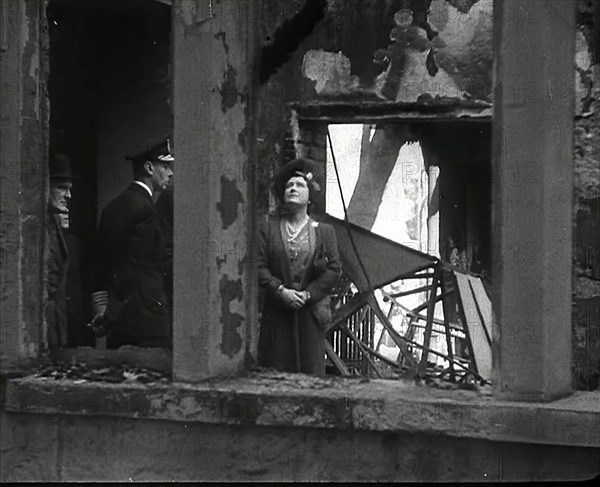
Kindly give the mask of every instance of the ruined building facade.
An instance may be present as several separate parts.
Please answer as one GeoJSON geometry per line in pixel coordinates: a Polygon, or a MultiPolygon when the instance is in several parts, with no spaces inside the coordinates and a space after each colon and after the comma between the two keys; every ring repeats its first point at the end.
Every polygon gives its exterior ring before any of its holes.
{"type": "MultiPolygon", "coordinates": [[[[132,1],[130,12],[109,2],[14,0],[1,2],[1,120],[2,478],[6,480],[249,479],[416,480],[588,478],[598,473],[598,371],[600,312],[600,189],[600,9],[595,2],[412,0],[375,1],[325,0],[189,0],[132,1]],[[428,178],[438,177],[436,197],[422,221],[439,220],[438,234],[429,250],[468,269],[490,273],[495,316],[493,393],[431,390],[411,384],[248,375],[256,361],[258,331],[258,292],[255,265],[255,224],[273,208],[268,189],[275,169],[292,156],[309,156],[328,168],[319,176],[324,187],[329,176],[327,126],[334,123],[370,124],[383,146],[419,142],[428,178]],[[50,381],[30,376],[48,359],[44,317],[44,252],[49,150],[67,146],[79,159],[82,189],[76,219],[83,243],[93,232],[98,212],[130,176],[117,162],[129,141],[149,130],[161,130],[173,120],[176,161],[174,291],[174,340],[172,360],[141,352],[125,358],[172,372],[173,382],[116,384],[50,381]],[[157,43],[154,57],[136,59],[136,38],[157,43]],[[69,39],[78,39],[93,58],[79,58],[69,39]],[[92,31],[93,17],[103,18],[103,28],[92,31]],[[117,64],[124,74],[122,78],[109,75],[117,64]],[[53,69],[63,88],[52,87],[53,69]],[[95,45],[106,35],[106,49],[95,45]]],[[[394,163],[381,154],[374,165],[362,167],[354,196],[347,202],[351,219],[372,229],[394,163]]],[[[123,354],[73,349],[64,356],[105,365],[124,360],[123,354]]],[[[325,211],[325,200],[316,203],[316,211],[325,211]]]]}

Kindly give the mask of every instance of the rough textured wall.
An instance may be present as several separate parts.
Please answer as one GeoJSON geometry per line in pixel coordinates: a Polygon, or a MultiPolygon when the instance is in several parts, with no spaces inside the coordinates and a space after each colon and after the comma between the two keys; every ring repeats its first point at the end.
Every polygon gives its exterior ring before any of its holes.
{"type": "Polygon", "coordinates": [[[2,289],[1,354],[3,369],[11,368],[24,360],[36,357],[40,350],[43,315],[43,248],[45,229],[47,182],[48,122],[49,111],[46,87],[47,83],[48,63],[47,27],[45,19],[45,1],[29,0],[25,2],[2,2],[1,83],[2,87],[1,218],[0,239],[1,243],[2,289]]]}
{"type": "Polygon", "coordinates": [[[301,76],[312,81],[316,95],[325,97],[358,96],[382,100],[401,101],[429,100],[437,96],[458,99],[472,99],[491,100],[491,62],[492,2],[488,0],[468,4],[441,0],[422,0],[381,2],[373,1],[357,3],[341,0],[330,0],[327,5],[327,23],[333,27],[328,35],[316,36],[302,57],[301,76]]]}
{"type": "Polygon", "coordinates": [[[163,421],[134,420],[108,417],[85,417],[6,413],[2,411],[2,481],[166,481],[170,480],[259,481],[295,480],[366,481],[471,481],[587,479],[598,472],[598,449],[495,442],[453,438],[437,435],[423,435],[401,432],[391,433],[346,431],[310,428],[301,428],[213,425],[163,421]]]}
{"type": "Polygon", "coordinates": [[[253,213],[249,203],[253,201],[252,175],[255,141],[253,58],[258,1],[213,3],[201,1],[180,0],[173,3],[175,62],[174,80],[175,150],[177,159],[174,219],[176,248],[174,258],[174,376],[184,380],[197,380],[202,377],[240,373],[255,350],[255,317],[257,279],[251,253],[255,247],[248,237],[252,232],[253,213]]]}
{"type": "Polygon", "coordinates": [[[598,389],[600,360],[600,174],[600,3],[589,0],[579,0],[578,5],[578,21],[576,71],[576,100],[574,173],[574,244],[573,267],[573,379],[575,388],[586,390],[598,389]]]}
{"type": "Polygon", "coordinates": [[[492,2],[488,0],[462,2],[442,0],[381,1],[369,0],[358,2],[347,0],[276,2],[264,0],[259,36],[264,42],[261,63],[261,88],[258,98],[259,122],[259,163],[261,170],[258,184],[257,203],[259,213],[266,213],[268,206],[268,184],[274,169],[283,162],[285,151],[285,132],[290,122],[290,111],[284,104],[293,101],[303,102],[341,100],[360,102],[367,101],[391,101],[435,103],[450,103],[475,100],[491,101],[492,85],[492,2]]]}
{"type": "MultiPolygon", "coordinates": [[[[291,101],[415,101],[427,103],[479,100],[492,101],[492,2],[488,0],[462,1],[452,0],[368,1],[358,4],[345,0],[314,1],[310,11],[306,2],[298,0],[294,2],[264,2],[261,36],[265,43],[262,62],[278,67],[265,72],[259,100],[259,175],[257,197],[257,212],[262,215],[268,211],[268,188],[273,171],[285,158],[286,130],[290,125],[290,110],[284,105],[291,101]],[[312,27],[303,31],[294,23],[299,18],[312,19],[312,27]],[[286,43],[281,40],[296,36],[298,43],[286,43]]],[[[600,237],[599,221],[600,169],[600,68],[598,50],[599,3],[591,0],[579,0],[576,66],[575,70],[576,86],[573,286],[574,387],[578,389],[597,389],[600,351],[600,237]]],[[[524,11],[525,15],[535,16],[543,13],[524,11]]]]}

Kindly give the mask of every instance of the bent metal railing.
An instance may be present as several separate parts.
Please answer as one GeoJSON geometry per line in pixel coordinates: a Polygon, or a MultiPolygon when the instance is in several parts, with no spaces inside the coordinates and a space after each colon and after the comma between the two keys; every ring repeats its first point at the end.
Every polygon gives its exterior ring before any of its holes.
{"type": "Polygon", "coordinates": [[[491,303],[480,277],[456,268],[438,258],[397,243],[343,220],[326,215],[319,220],[331,224],[335,229],[343,270],[343,279],[332,300],[333,320],[326,332],[326,352],[331,367],[342,375],[362,375],[381,378],[388,377],[422,377],[433,376],[461,381],[475,380],[481,383],[489,383],[491,375],[491,342],[492,314],[491,303]],[[415,288],[394,292],[391,284],[415,279],[420,281],[415,288]],[[385,336],[397,347],[397,355],[393,358],[381,351],[385,336]],[[404,298],[421,297],[419,306],[411,308],[403,303],[404,298]],[[443,318],[436,318],[435,314],[437,302],[441,302],[443,318]],[[392,323],[393,314],[403,317],[401,323],[392,323]],[[376,344],[374,330],[377,323],[381,328],[376,344]],[[385,313],[382,305],[390,306],[385,313]],[[438,363],[432,363],[432,359],[439,358],[438,363]]]}

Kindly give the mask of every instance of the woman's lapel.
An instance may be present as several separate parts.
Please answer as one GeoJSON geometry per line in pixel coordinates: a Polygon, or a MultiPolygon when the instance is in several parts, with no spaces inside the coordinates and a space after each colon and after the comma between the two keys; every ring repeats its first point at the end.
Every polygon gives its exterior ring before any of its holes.
{"type": "Polygon", "coordinates": [[[319,253],[322,238],[321,233],[321,227],[319,223],[311,218],[309,221],[309,225],[311,225],[314,230],[315,239],[314,244],[314,250],[310,258],[307,268],[312,266],[316,257],[319,253]]]}
{"type": "Polygon", "coordinates": [[[290,286],[292,281],[291,274],[291,269],[289,259],[285,247],[281,233],[280,220],[279,218],[271,221],[272,226],[271,231],[275,234],[272,240],[273,250],[272,248],[273,255],[277,257],[282,273],[283,281],[286,286],[290,286]]]}
{"type": "Polygon", "coordinates": [[[309,269],[313,266],[316,256],[320,253],[319,249],[321,244],[321,228],[319,224],[311,218],[309,221],[308,225],[310,225],[312,230],[314,230],[314,244],[312,253],[309,258],[307,265],[304,270],[302,278],[302,287],[304,288],[307,284],[307,277],[309,269]]]}

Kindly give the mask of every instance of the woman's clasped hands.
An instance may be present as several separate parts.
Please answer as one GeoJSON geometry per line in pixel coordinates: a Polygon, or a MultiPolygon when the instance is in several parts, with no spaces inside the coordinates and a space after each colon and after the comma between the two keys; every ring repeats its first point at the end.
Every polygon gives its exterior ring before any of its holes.
{"type": "Polygon", "coordinates": [[[299,291],[281,286],[278,291],[279,296],[287,307],[291,309],[298,310],[304,306],[310,298],[310,293],[307,291],[299,291]]]}

